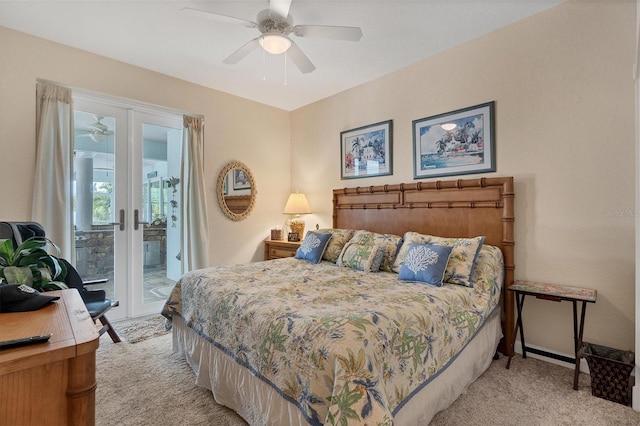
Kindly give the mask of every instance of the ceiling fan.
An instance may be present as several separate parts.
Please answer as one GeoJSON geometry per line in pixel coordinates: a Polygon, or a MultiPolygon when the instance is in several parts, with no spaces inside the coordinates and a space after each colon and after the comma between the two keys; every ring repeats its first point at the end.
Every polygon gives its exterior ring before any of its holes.
{"type": "Polygon", "coordinates": [[[83,130],[84,134],[78,135],[81,137],[89,137],[95,142],[99,143],[107,141],[108,137],[114,134],[106,125],[101,122],[105,116],[95,115],[96,122],[87,125],[93,128],[88,130],[83,130]]]}
{"type": "Polygon", "coordinates": [[[256,28],[260,31],[261,35],[249,41],[222,61],[227,64],[236,64],[256,48],[261,47],[268,53],[279,54],[286,52],[302,73],[309,73],[316,69],[313,64],[299,47],[289,36],[292,34],[299,37],[315,37],[351,41],[359,41],[363,35],[359,27],[315,25],[293,25],[293,19],[289,13],[292,0],[270,0],[268,9],[263,10],[258,13],[255,22],[203,10],[186,7],[180,10],[185,13],[201,15],[205,14],[221,22],[241,24],[249,28],[256,28]]]}

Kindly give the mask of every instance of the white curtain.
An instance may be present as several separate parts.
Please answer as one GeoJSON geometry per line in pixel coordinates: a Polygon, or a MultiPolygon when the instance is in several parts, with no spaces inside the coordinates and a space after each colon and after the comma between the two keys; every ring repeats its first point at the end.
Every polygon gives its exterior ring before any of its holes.
{"type": "Polygon", "coordinates": [[[61,248],[60,256],[73,262],[73,246],[74,242],[71,215],[72,125],[72,105],[70,89],[45,83],[38,82],[36,88],[36,156],[35,175],[32,208],[32,220],[43,225],[47,237],[61,248]]]}
{"type": "Polygon", "coordinates": [[[205,194],[203,159],[203,129],[204,123],[202,117],[193,117],[184,115],[184,121],[181,176],[181,201],[180,205],[181,223],[181,261],[183,273],[208,266],[208,237],[207,208],[205,194]]]}

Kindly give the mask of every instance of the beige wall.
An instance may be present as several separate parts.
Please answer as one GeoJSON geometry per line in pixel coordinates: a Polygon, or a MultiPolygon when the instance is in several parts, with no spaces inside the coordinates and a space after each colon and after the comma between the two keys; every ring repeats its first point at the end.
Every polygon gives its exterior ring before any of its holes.
{"type": "MultiPolygon", "coordinates": [[[[626,2],[563,5],[369,83],[289,113],[16,32],[0,27],[0,208],[2,219],[22,219],[29,214],[34,150],[35,80],[40,78],[90,90],[201,114],[206,117],[205,156],[210,212],[210,258],[212,265],[262,259],[260,241],[272,226],[282,223],[281,211],[290,188],[306,192],[315,214],[306,217],[307,225],[331,226],[331,189],[337,187],[413,181],[411,120],[494,100],[496,104],[497,174],[516,177],[516,278],[597,288],[598,302],[588,307],[585,340],[630,350],[634,343],[634,215],[634,102],[632,65],[634,61],[635,3],[626,2]],[[339,168],[339,131],[393,118],[394,122],[394,176],[342,181],[339,168]],[[241,160],[253,170],[259,186],[257,209],[247,220],[236,224],[225,219],[217,208],[214,191],[217,173],[227,160],[241,160]]],[[[571,305],[527,299],[525,321],[527,342],[565,353],[572,353],[571,305]]]]}
{"type": "Polygon", "coordinates": [[[210,243],[209,257],[212,265],[263,259],[261,240],[265,238],[272,226],[283,223],[285,218],[281,213],[289,192],[290,184],[290,113],[182,81],[177,79],[0,27],[0,174],[0,219],[5,220],[24,220],[30,218],[35,148],[35,79],[44,79],[73,87],[176,109],[205,116],[205,170],[209,211],[210,243]],[[219,210],[215,194],[215,185],[219,170],[230,160],[242,161],[252,170],[258,186],[258,201],[254,211],[247,220],[235,223],[225,218],[219,210]]]}
{"type": "MultiPolygon", "coordinates": [[[[412,181],[412,120],[495,100],[496,114],[497,173],[491,175],[514,176],[516,184],[516,278],[595,288],[598,292],[597,304],[588,306],[584,340],[625,349],[634,349],[634,193],[635,160],[633,64],[634,60],[635,4],[631,2],[605,3],[571,4],[561,6],[369,83],[297,110],[292,113],[292,181],[308,194],[315,211],[322,215],[322,225],[331,225],[331,188],[412,181]],[[341,181],[339,166],[339,131],[389,119],[394,121],[393,176],[341,181]]],[[[573,353],[571,304],[545,302],[529,298],[524,307],[527,343],[569,354],[573,353]]]]}

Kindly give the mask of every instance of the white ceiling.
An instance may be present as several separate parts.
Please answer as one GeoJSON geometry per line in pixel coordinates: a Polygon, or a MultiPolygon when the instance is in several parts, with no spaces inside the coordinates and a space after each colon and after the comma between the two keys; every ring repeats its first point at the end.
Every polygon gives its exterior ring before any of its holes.
{"type": "MultiPolygon", "coordinates": [[[[291,36],[316,67],[315,71],[303,75],[289,60],[286,65],[284,55],[263,54],[261,50],[255,50],[237,64],[226,66],[222,61],[239,47],[259,35],[258,30],[181,12],[182,7],[192,7],[254,21],[258,12],[269,7],[269,0],[203,1],[141,0],[133,1],[109,0],[61,1],[0,0],[0,25],[249,99],[290,111],[374,79],[561,3],[564,0],[419,0],[409,1],[341,0],[293,0],[289,11],[296,24],[360,26],[364,36],[357,42],[291,36]]],[[[461,60],[460,66],[473,66],[461,60]]]]}

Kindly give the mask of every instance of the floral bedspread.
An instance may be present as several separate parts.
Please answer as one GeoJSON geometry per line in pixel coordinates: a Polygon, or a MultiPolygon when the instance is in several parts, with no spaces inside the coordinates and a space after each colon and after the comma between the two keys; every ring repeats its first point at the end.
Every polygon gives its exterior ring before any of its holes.
{"type": "Polygon", "coordinates": [[[396,412],[467,344],[498,304],[503,274],[502,253],[495,247],[483,246],[474,272],[475,288],[447,284],[442,287],[401,282],[396,273],[356,271],[324,261],[317,265],[291,258],[199,270],[187,274],[177,283],[162,312],[168,318],[177,314],[194,330],[271,386],[285,398],[297,406],[311,425],[342,424],[391,425],[396,412]]]}

